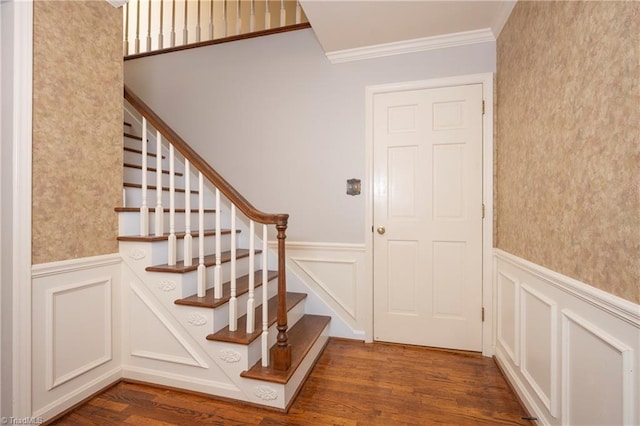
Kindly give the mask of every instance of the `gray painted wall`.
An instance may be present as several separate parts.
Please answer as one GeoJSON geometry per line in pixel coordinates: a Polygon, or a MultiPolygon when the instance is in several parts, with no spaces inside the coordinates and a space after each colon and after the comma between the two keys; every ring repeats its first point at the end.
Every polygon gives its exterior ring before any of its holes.
{"type": "Polygon", "coordinates": [[[365,196],[346,196],[346,179],[362,178],[365,192],[369,186],[365,180],[365,86],[496,71],[495,43],[491,42],[333,65],[328,61],[312,30],[303,30],[134,60],[125,62],[125,82],[256,207],[267,212],[282,212],[291,214],[287,239],[298,241],[343,243],[364,243],[365,196]]]}

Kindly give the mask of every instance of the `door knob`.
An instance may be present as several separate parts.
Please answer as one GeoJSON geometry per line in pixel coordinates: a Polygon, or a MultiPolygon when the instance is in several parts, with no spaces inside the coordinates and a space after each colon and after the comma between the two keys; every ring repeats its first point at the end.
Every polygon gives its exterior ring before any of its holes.
{"type": "Polygon", "coordinates": [[[377,228],[377,232],[381,235],[383,235],[386,231],[385,227],[381,226],[377,228]]]}

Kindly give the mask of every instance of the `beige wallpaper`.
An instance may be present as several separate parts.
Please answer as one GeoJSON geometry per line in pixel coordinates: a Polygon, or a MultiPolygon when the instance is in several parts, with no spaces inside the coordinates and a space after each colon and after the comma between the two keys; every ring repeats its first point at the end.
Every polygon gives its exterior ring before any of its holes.
{"type": "Polygon", "coordinates": [[[117,217],[113,209],[122,203],[122,20],[121,9],[116,9],[105,1],[35,1],[34,6],[34,34],[33,155],[33,264],[84,257],[117,252],[117,217]]]}
{"type": "Polygon", "coordinates": [[[522,2],[517,4],[498,40],[496,144],[497,232],[496,247],[634,302],[640,301],[640,2],[522,2]]]}

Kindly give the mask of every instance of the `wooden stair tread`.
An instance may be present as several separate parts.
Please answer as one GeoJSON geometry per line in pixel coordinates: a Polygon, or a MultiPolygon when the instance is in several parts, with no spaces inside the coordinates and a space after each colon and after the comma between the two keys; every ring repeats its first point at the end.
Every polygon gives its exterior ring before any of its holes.
{"type": "MultiPolygon", "coordinates": [[[[128,168],[132,168],[142,170],[142,166],[140,165],[128,163],[123,163],[123,166],[128,168]]],[[[153,172],[157,172],[157,168],[153,167],[147,167],[147,171],[153,172]]],[[[183,173],[179,172],[174,172],[175,177],[176,176],[183,176],[183,173]]],[[[170,170],[164,170],[163,168],[162,173],[165,174],[170,174],[170,170]]]]}
{"type": "Polygon", "coordinates": [[[135,135],[125,132],[124,133],[124,137],[137,140],[142,141],[142,137],[140,136],[135,135]]]}
{"type": "Polygon", "coordinates": [[[259,360],[249,371],[244,371],[239,375],[242,377],[277,383],[286,384],[291,378],[329,322],[331,317],[327,316],[313,315],[305,314],[287,333],[288,337],[288,341],[291,346],[291,367],[286,371],[280,371],[274,370],[271,364],[264,368],[259,360]]]}
{"type": "MultiPolygon", "coordinates": [[[[173,267],[166,264],[160,265],[150,266],[146,268],[146,271],[155,272],[184,273],[197,270],[199,263],[199,257],[193,257],[191,266],[184,266],[184,261],[178,261],[173,267]]],[[[216,263],[215,254],[204,256],[204,263],[206,267],[214,266],[216,263]]],[[[244,258],[249,256],[249,250],[245,249],[238,249],[236,252],[236,259],[244,258]]],[[[229,262],[231,258],[231,251],[226,251],[221,253],[221,263],[229,262]]],[[[257,254],[261,253],[261,250],[255,250],[254,253],[257,254]]]]}
{"type": "MultiPolygon", "coordinates": [[[[198,297],[197,294],[181,299],[176,300],[174,304],[207,308],[215,308],[229,301],[230,297],[231,289],[230,281],[223,284],[222,291],[222,296],[219,300],[214,298],[214,289],[212,288],[207,290],[204,297],[198,297]]],[[[249,275],[245,275],[236,279],[236,296],[238,297],[248,292],[249,284],[249,275]]],[[[262,270],[258,270],[254,272],[255,287],[256,289],[262,286],[262,270]]],[[[268,282],[278,277],[277,271],[268,271],[268,282]]]]}
{"type": "MultiPolygon", "coordinates": [[[[164,233],[163,235],[157,236],[156,235],[142,236],[137,235],[133,236],[118,236],[117,239],[118,241],[131,242],[147,242],[164,241],[168,240],[170,233],[164,233]]],[[[210,229],[208,230],[204,230],[204,237],[216,235],[216,229],[210,229]]],[[[184,239],[186,232],[175,232],[176,239],[184,239]]],[[[227,235],[231,234],[231,230],[227,229],[221,229],[221,235],[227,235]]],[[[196,231],[191,233],[192,237],[196,239],[200,234],[196,231]]],[[[240,231],[236,229],[236,233],[240,233],[240,231]]]]}
{"type": "MultiPolygon", "coordinates": [[[[142,184],[132,183],[128,183],[126,182],[122,184],[125,187],[134,188],[138,188],[138,189],[142,188],[142,184]]],[[[156,190],[157,188],[156,186],[152,185],[147,185],[147,189],[150,190],[156,190]]],[[[185,189],[179,188],[175,188],[175,192],[186,193],[185,189]]],[[[199,190],[195,190],[193,189],[189,192],[192,194],[197,194],[199,190]]],[[[163,192],[164,191],[170,191],[170,187],[162,187],[163,192]]]]}
{"type": "MultiPolygon", "coordinates": [[[[115,207],[114,209],[116,213],[126,212],[137,213],[140,211],[140,207],[115,207]]],[[[174,213],[185,213],[187,209],[181,208],[176,208],[174,213]]],[[[209,209],[205,208],[203,213],[214,213],[217,211],[214,209],[209,209]]],[[[194,214],[198,214],[198,208],[194,208],[190,210],[194,214]]],[[[155,211],[155,207],[148,207],[150,213],[155,211]]],[[[170,208],[165,208],[162,210],[166,213],[170,212],[170,208]]]]}
{"type": "Polygon", "coordinates": [[[128,122],[124,121],[126,122],[123,122],[123,125],[128,127],[132,127],[132,124],[128,122]]]}
{"type": "MultiPolygon", "coordinates": [[[[123,150],[126,151],[142,155],[142,150],[125,146],[124,148],[123,146],[123,150]]],[[[157,157],[156,153],[151,152],[147,152],[147,155],[151,157],[157,157]]],[[[165,155],[162,155],[163,160],[165,157],[166,159],[165,155]]]]}
{"type": "MultiPolygon", "coordinates": [[[[255,307],[255,328],[253,333],[246,333],[246,327],[247,315],[238,318],[237,330],[233,332],[229,330],[229,325],[215,333],[208,335],[207,340],[219,341],[247,345],[249,344],[262,334],[262,306],[255,307]]],[[[287,292],[286,297],[286,304],[288,311],[306,298],[308,294],[300,293],[287,292]]],[[[268,304],[268,325],[270,326],[276,322],[277,318],[277,295],[269,299],[268,304]]]]}

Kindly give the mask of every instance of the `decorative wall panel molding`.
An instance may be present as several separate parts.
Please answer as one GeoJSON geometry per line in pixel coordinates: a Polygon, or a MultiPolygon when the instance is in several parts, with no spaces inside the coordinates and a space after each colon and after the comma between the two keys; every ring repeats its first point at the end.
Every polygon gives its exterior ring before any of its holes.
{"type": "Polygon", "coordinates": [[[356,321],[356,295],[357,269],[356,260],[317,259],[297,257],[290,257],[291,261],[296,265],[337,303],[356,321]]]}
{"type": "Polygon", "coordinates": [[[634,364],[633,360],[634,350],[610,334],[570,310],[562,310],[563,345],[562,350],[562,420],[563,424],[618,424],[623,425],[638,424],[633,422],[636,400],[633,386],[634,364]],[[604,409],[598,401],[611,401],[604,409]]]}
{"type": "Polygon", "coordinates": [[[519,321],[519,304],[516,303],[519,290],[519,284],[517,279],[509,275],[499,271],[497,274],[497,339],[516,366],[520,363],[518,350],[519,330],[516,325],[519,321]]]}
{"type": "Polygon", "coordinates": [[[521,306],[520,313],[522,317],[520,335],[522,351],[521,356],[521,371],[547,409],[553,416],[557,416],[558,398],[557,386],[558,382],[558,346],[557,342],[558,332],[558,311],[556,303],[528,285],[524,284],[521,288],[521,306]]]}
{"type": "MultiPolygon", "coordinates": [[[[319,297],[334,313],[333,317],[339,317],[354,330],[363,330],[367,328],[367,324],[371,317],[371,307],[367,302],[371,289],[366,287],[365,278],[365,252],[364,245],[356,244],[301,242],[286,242],[287,265],[298,279],[303,281],[308,290],[319,297]]],[[[270,242],[270,248],[274,251],[277,247],[276,243],[270,242]]]]}
{"type": "Polygon", "coordinates": [[[531,414],[535,415],[543,425],[586,424],[637,424],[639,420],[638,393],[640,389],[640,306],[497,249],[494,253],[495,268],[494,273],[498,301],[496,316],[497,335],[495,352],[497,361],[503,368],[507,377],[531,414]]]}
{"type": "Polygon", "coordinates": [[[30,363],[32,382],[30,399],[32,416],[41,416],[48,419],[73,406],[121,377],[120,310],[120,293],[122,257],[119,253],[32,265],[32,304],[30,325],[32,332],[32,349],[30,363]]]}
{"type": "Polygon", "coordinates": [[[133,296],[130,301],[129,324],[131,355],[133,356],[186,365],[208,368],[208,365],[198,353],[185,339],[171,322],[144,292],[137,287],[136,283],[130,282],[130,288],[133,296]]]}
{"type": "Polygon", "coordinates": [[[111,360],[112,354],[111,309],[111,278],[101,277],[94,280],[73,283],[52,288],[46,291],[46,314],[48,330],[46,334],[46,351],[47,391],[52,389],[85,373],[90,370],[111,360]]]}

